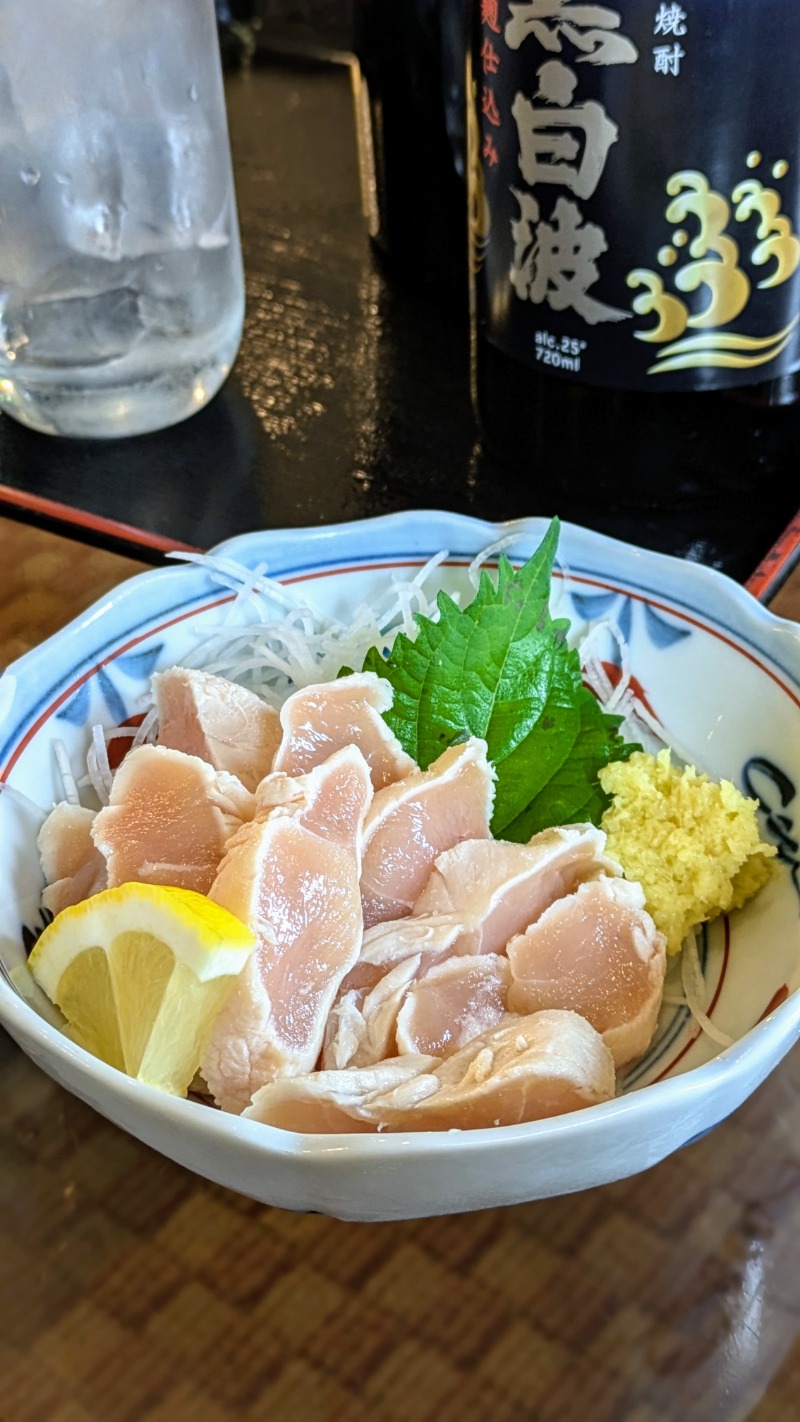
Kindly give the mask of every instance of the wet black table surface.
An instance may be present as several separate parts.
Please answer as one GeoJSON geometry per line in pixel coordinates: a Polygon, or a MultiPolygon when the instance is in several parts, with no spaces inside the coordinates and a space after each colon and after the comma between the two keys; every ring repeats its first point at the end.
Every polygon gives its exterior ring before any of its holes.
{"type": "MultiPolygon", "coordinates": [[[[348,67],[272,61],[228,77],[227,94],[247,282],[247,317],[240,354],[228,383],[209,407],[170,431],[125,441],[69,441],[38,435],[0,416],[0,509],[75,533],[82,538],[159,559],[165,540],[206,547],[233,534],[261,527],[308,526],[416,507],[439,507],[492,519],[551,513],[649,547],[697,559],[745,580],[797,509],[796,442],[787,439],[786,478],[732,478],[729,487],[706,489],[661,454],[658,480],[650,478],[648,448],[620,451],[620,478],[594,478],[591,430],[585,435],[585,463],[578,473],[544,450],[540,466],[520,474],[501,466],[483,451],[469,396],[469,346],[466,302],[440,289],[400,280],[377,261],[367,237],[361,209],[348,67]]],[[[800,429],[800,418],[794,410],[785,429],[800,429]]],[[[759,415],[735,416],[757,423],[759,415]]]]}

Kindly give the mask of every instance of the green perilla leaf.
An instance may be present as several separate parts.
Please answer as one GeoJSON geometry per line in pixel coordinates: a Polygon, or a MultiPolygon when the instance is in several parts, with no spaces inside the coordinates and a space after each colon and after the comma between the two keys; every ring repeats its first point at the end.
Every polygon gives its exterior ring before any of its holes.
{"type": "Polygon", "coordinates": [[[484,739],[497,776],[492,832],[520,843],[547,826],[589,820],[597,825],[607,803],[596,776],[610,760],[626,759],[636,747],[624,744],[617,733],[620,718],[604,713],[592,694],[582,685],[579,655],[566,644],[567,622],[551,618],[548,599],[560,525],[554,518],[537,552],[516,572],[506,557],[500,557],[496,583],[484,569],[473,601],[462,609],[443,591],[438,596],[439,621],[417,615],[417,637],[399,634],[387,659],[373,648],[363,668],[389,680],[394,690],[393,706],[384,717],[404,748],[424,770],[450,746],[474,736],[484,739]]]}

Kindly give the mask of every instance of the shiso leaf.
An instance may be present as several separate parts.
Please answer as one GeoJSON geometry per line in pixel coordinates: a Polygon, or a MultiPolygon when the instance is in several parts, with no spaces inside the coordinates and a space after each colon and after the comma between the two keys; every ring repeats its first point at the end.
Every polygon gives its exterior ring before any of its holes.
{"type": "Polygon", "coordinates": [[[609,761],[626,759],[638,746],[625,744],[617,732],[621,717],[606,714],[583,684],[578,653],[567,646],[568,621],[550,617],[550,586],[560,527],[554,518],[538,549],[517,571],[505,556],[500,557],[496,582],[484,569],[474,599],[462,609],[443,590],[437,595],[438,622],[417,614],[417,636],[398,635],[387,659],[372,648],[362,667],[390,681],[395,698],[384,718],[409,755],[425,770],[447,748],[474,736],[485,740],[497,780],[492,832],[520,843],[547,826],[588,820],[597,825],[609,801],[599,784],[598,773],[609,761]]]}

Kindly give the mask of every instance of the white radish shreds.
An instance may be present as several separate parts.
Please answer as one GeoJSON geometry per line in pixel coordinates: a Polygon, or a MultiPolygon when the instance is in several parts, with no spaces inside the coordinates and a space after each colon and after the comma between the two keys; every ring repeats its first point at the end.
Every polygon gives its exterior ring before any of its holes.
{"type": "Polygon", "coordinates": [[[96,725],[92,728],[92,740],[86,756],[86,773],[75,779],[65,745],[60,741],[54,742],[54,752],[63,789],[62,798],[73,804],[82,804],[80,791],[93,789],[101,805],[108,805],[113,778],[107,748],[114,742],[123,741],[125,754],[144,744],[155,742],[158,730],[158,714],[156,708],[150,707],[139,726],[123,726],[106,728],[96,725]]]}
{"type": "Polygon", "coordinates": [[[697,941],[696,930],[692,930],[684,940],[681,954],[670,961],[662,995],[662,1005],[687,1009],[702,1032],[717,1045],[724,1047],[732,1045],[734,1039],[713,1023],[706,1011],[708,992],[701,967],[697,941]],[[683,986],[682,994],[678,989],[683,986]]]}
{"type": "Polygon", "coordinates": [[[95,725],[92,729],[92,742],[87,754],[87,769],[92,783],[101,805],[108,805],[110,798],[112,782],[112,774],[109,763],[106,741],[103,726],[95,725]]]}
{"type": "Polygon", "coordinates": [[[579,651],[584,674],[598,696],[605,711],[612,713],[619,710],[619,705],[628,692],[631,677],[630,656],[628,644],[619,627],[612,619],[602,619],[591,626],[579,642],[579,651]],[[604,661],[614,663],[620,667],[620,676],[616,686],[612,684],[604,665],[604,661]],[[608,654],[603,658],[604,645],[608,654]]]}
{"type": "Polygon", "coordinates": [[[574,643],[580,656],[583,679],[593,692],[605,713],[622,716],[619,732],[624,739],[642,743],[645,750],[655,753],[669,745],[679,759],[684,759],[672,739],[668,742],[662,725],[637,696],[633,687],[629,645],[620,628],[612,619],[603,618],[594,623],[584,625],[574,643]],[[616,686],[612,682],[603,663],[613,663],[619,666],[620,674],[616,686]]]}
{"type": "Polygon", "coordinates": [[[224,619],[225,624],[235,620],[240,609],[248,606],[250,602],[254,601],[256,614],[259,610],[259,604],[256,598],[256,589],[265,577],[267,570],[267,565],[263,563],[256,566],[239,589],[233,602],[227,609],[224,619]]]}
{"type": "Polygon", "coordinates": [[[554,563],[554,576],[551,582],[550,611],[552,617],[557,618],[566,617],[572,625],[574,619],[570,607],[569,584],[573,581],[569,566],[564,558],[557,554],[554,563]]]}
{"type": "Polygon", "coordinates": [[[490,560],[495,559],[510,546],[519,539],[520,534],[510,534],[498,539],[479,552],[471,562],[468,569],[468,577],[474,589],[478,589],[481,573],[484,569],[484,565],[490,560]]]}
{"type": "Polygon", "coordinates": [[[621,733],[629,740],[641,742],[645,750],[656,755],[662,749],[669,748],[673,753],[677,762],[685,766],[691,762],[689,758],[680,754],[673,739],[667,739],[662,724],[639,699],[632,698],[630,706],[624,714],[625,718],[620,728],[621,733]]]}
{"type": "Polygon", "coordinates": [[[126,754],[142,745],[155,742],[157,737],[159,716],[157,709],[151,706],[138,726],[121,726],[104,730],[104,737],[107,749],[112,742],[121,741],[129,743],[123,748],[126,754]]]}
{"type": "Polygon", "coordinates": [[[705,1034],[718,1045],[727,1047],[733,1044],[734,1039],[716,1026],[706,1014],[707,996],[706,986],[701,967],[695,934],[691,932],[685,939],[681,956],[681,971],[686,1003],[693,1017],[705,1034]]]}
{"type": "Polygon", "coordinates": [[[697,750],[692,751],[677,738],[671,728],[668,736],[662,724],[640,700],[636,700],[631,713],[629,726],[621,728],[632,739],[637,739],[645,742],[645,749],[651,748],[657,750],[668,748],[675,762],[684,767],[697,764],[697,750]]]}
{"type": "Polygon", "coordinates": [[[76,805],[80,804],[80,797],[78,789],[72,770],[68,754],[63,741],[57,740],[52,743],[57,770],[62,784],[63,797],[68,803],[76,805]]]}
{"type": "MultiPolygon", "coordinates": [[[[299,593],[269,577],[264,563],[251,570],[224,556],[177,552],[169,556],[202,567],[213,581],[237,594],[225,613],[222,625],[183,660],[185,664],[240,682],[278,709],[295,689],[335,678],[344,666],[359,669],[372,646],[387,656],[398,632],[416,636],[416,614],[438,620],[434,574],[449,554],[442,549],[410,578],[395,574],[372,604],[359,604],[346,624],[310,606],[299,593]]],[[[666,744],[662,726],[636,698],[631,683],[630,648],[618,625],[609,618],[581,626],[573,620],[570,641],[579,648],[584,677],[604,710],[622,716],[621,735],[644,743],[646,749],[657,750],[666,744]],[[620,679],[613,685],[602,661],[614,660],[620,667],[620,679]]],[[[485,565],[520,539],[521,534],[508,534],[482,549],[467,568],[469,582],[476,588],[485,565]]],[[[569,568],[561,562],[561,576],[551,589],[551,612],[555,600],[566,605],[569,568]]]]}
{"type": "Polygon", "coordinates": [[[583,678],[595,695],[602,707],[610,699],[614,689],[606,670],[601,660],[589,654],[583,662],[581,667],[583,678]]]}
{"type": "Polygon", "coordinates": [[[413,637],[417,613],[435,620],[438,616],[432,579],[436,570],[448,554],[442,549],[409,579],[395,574],[373,603],[358,605],[347,624],[309,605],[300,594],[269,577],[265,566],[252,570],[219,556],[178,553],[170,555],[202,567],[214,582],[237,593],[225,614],[223,626],[202,641],[188,657],[182,663],[237,681],[278,708],[293,690],[336,677],[344,665],[359,670],[371,646],[386,654],[400,630],[413,637]]]}
{"type": "Polygon", "coordinates": [[[619,654],[620,678],[606,705],[605,710],[610,713],[617,711],[623,699],[629,691],[631,678],[630,653],[628,644],[617,624],[611,620],[607,620],[607,630],[617,645],[619,654]]]}
{"type": "Polygon", "coordinates": [[[159,717],[156,707],[151,707],[136,730],[131,743],[131,749],[133,750],[144,744],[153,742],[157,739],[159,717]]]}

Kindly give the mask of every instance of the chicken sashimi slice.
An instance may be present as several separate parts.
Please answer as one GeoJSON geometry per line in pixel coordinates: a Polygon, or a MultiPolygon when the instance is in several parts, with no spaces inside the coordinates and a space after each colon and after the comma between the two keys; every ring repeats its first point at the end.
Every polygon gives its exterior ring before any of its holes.
{"type": "Polygon", "coordinates": [[[108,806],[98,811],[91,831],[94,842],[107,861],[109,887],[132,881],[180,887],[207,893],[213,882],[229,840],[253,814],[256,800],[234,775],[214,770],[203,759],[159,746],[144,745],[128,753],[114,777],[108,806]]]}
{"type": "Polygon", "coordinates": [[[395,1021],[409,984],[446,956],[464,926],[458,916],[445,914],[388,921],[375,925],[364,933],[359,958],[343,980],[326,1028],[322,1059],[323,1067],[343,1068],[350,1064],[360,1065],[377,1060],[395,1050],[394,1035],[395,1021]]]}
{"type": "Polygon", "coordinates": [[[368,1068],[318,1072],[273,1083],[258,1091],[246,1116],[285,1129],[323,1133],[473,1129],[545,1119],[613,1099],[615,1092],[614,1060],[599,1034],[580,1015],[563,1011],[544,1011],[508,1022],[503,1026],[480,1036],[442,1063],[427,1055],[398,1057],[368,1068]],[[390,1071],[399,1073],[393,1080],[386,1080],[390,1071]]]}
{"type": "Polygon", "coordinates": [[[244,1117],[284,1129],[315,1134],[376,1132],[378,1123],[362,1115],[364,1108],[372,1097],[384,1093],[435,1066],[435,1058],[406,1056],[361,1069],[322,1071],[300,1077],[286,1078],[262,1087],[254,1096],[252,1103],[243,1113],[244,1117]]]}
{"type": "Polygon", "coordinates": [[[259,784],[256,791],[256,819],[265,819],[276,809],[282,806],[291,805],[305,799],[305,777],[291,777],[285,773],[272,771],[259,784]]]}
{"type": "Polygon", "coordinates": [[[487,759],[486,742],[473,738],[444,752],[425,772],[419,771],[376,793],[365,829],[362,893],[366,929],[384,920],[399,919],[409,914],[426,884],[437,856],[463,841],[488,838],[494,795],[494,773],[487,759]]]}
{"type": "Polygon", "coordinates": [[[643,1054],[653,1037],[662,998],[666,961],[665,940],[644,908],[644,895],[640,885],[621,879],[601,879],[580,885],[575,893],[549,907],[525,933],[509,941],[507,952],[513,980],[508,996],[509,1009],[523,1014],[550,1008],[570,1009],[582,1014],[602,1035],[618,1068],[643,1054]]]}
{"type": "Polygon", "coordinates": [[[349,1066],[363,1042],[366,1032],[366,1026],[361,1008],[365,995],[365,991],[354,989],[345,992],[341,990],[329,1014],[325,1027],[319,1065],[321,1070],[344,1070],[349,1066]]]}
{"type": "Polygon", "coordinates": [[[249,925],[259,937],[259,945],[212,1027],[201,1070],[216,1101],[226,1110],[242,1112],[257,1089],[279,1076],[306,1074],[313,1069],[322,1045],[326,1020],[342,979],[357,958],[363,931],[359,887],[360,851],[364,820],[373,793],[368,766],[358,749],[350,747],[335,754],[300,781],[301,794],[241,830],[230,844],[209,896],[249,925]]]}
{"type": "Polygon", "coordinates": [[[249,690],[227,679],[199,670],[175,667],[152,676],[152,687],[159,716],[158,745],[199,757],[216,769],[234,774],[251,793],[270,770],[281,738],[281,726],[278,712],[249,690]]]}
{"type": "Polygon", "coordinates": [[[388,681],[371,673],[362,672],[343,677],[334,682],[312,685],[298,691],[288,698],[280,712],[282,737],[273,768],[295,776],[307,773],[337,750],[351,744],[358,746],[369,765],[373,786],[377,790],[417,770],[416,764],[407,754],[380,714],[391,708],[394,691],[388,681]]]}
{"type": "Polygon", "coordinates": [[[410,957],[418,957],[420,962],[419,974],[426,972],[434,963],[447,956],[463,929],[463,920],[455,914],[433,914],[428,916],[384,921],[365,931],[358,959],[342,984],[342,993],[355,989],[366,992],[375,986],[388,971],[410,957]]]}
{"type": "Polygon", "coordinates": [[[604,856],[605,834],[588,823],[548,829],[534,836],[528,844],[482,839],[464,842],[440,855],[414,907],[414,915],[434,913],[454,913],[462,916],[465,926],[451,951],[471,955],[502,950],[511,937],[524,931],[551,904],[585,880],[601,873],[621,875],[620,866],[604,856]]]}
{"type": "Polygon", "coordinates": [[[64,801],[57,804],[44,822],[39,832],[37,842],[42,868],[47,884],[42,895],[43,906],[54,914],[71,905],[76,904],[107,887],[107,872],[105,859],[92,840],[92,828],[96,813],[85,807],[64,801]]]}
{"type": "Polygon", "coordinates": [[[259,927],[259,945],[246,963],[222,1009],[213,1022],[199,1070],[210,1096],[224,1110],[238,1115],[248,1105],[255,1090],[273,1075],[275,1027],[273,1023],[273,1004],[266,985],[263,964],[268,942],[266,924],[259,927]]]}
{"type": "Polygon", "coordinates": [[[383,1095],[371,1098],[361,1109],[385,1131],[473,1129],[532,1121],[559,1115],[612,1099],[616,1091],[613,1057],[597,1031],[579,1015],[565,1011],[544,1011],[512,1021],[473,1040],[434,1070],[418,1075],[383,1095]]]}
{"type": "Polygon", "coordinates": [[[511,972],[506,958],[493,954],[451,957],[436,965],[408,986],[396,1019],[395,1036],[398,1053],[424,1054],[447,1058],[485,1032],[499,1026],[507,1014],[507,995],[511,980],[511,972]]]}
{"type": "MultiPolygon", "coordinates": [[[[262,820],[274,817],[288,816],[297,819],[298,823],[325,839],[338,843],[351,850],[353,846],[353,794],[361,804],[362,769],[366,763],[360,751],[352,746],[337,752],[321,765],[330,767],[326,775],[317,774],[321,766],[304,776],[291,777],[282,772],[273,772],[259,785],[256,795],[256,820],[262,820]],[[345,791],[345,798],[341,806],[331,788],[330,776],[338,776],[345,791]]],[[[363,822],[357,840],[358,863],[360,868],[363,840],[363,822]]],[[[368,776],[365,816],[372,798],[372,786],[368,776]]]]}
{"type": "Polygon", "coordinates": [[[419,971],[421,958],[417,955],[403,960],[385,974],[369,992],[349,991],[342,996],[332,1009],[327,1024],[321,1060],[322,1069],[370,1066],[396,1054],[396,1030],[398,1015],[409,987],[419,971]]]}

